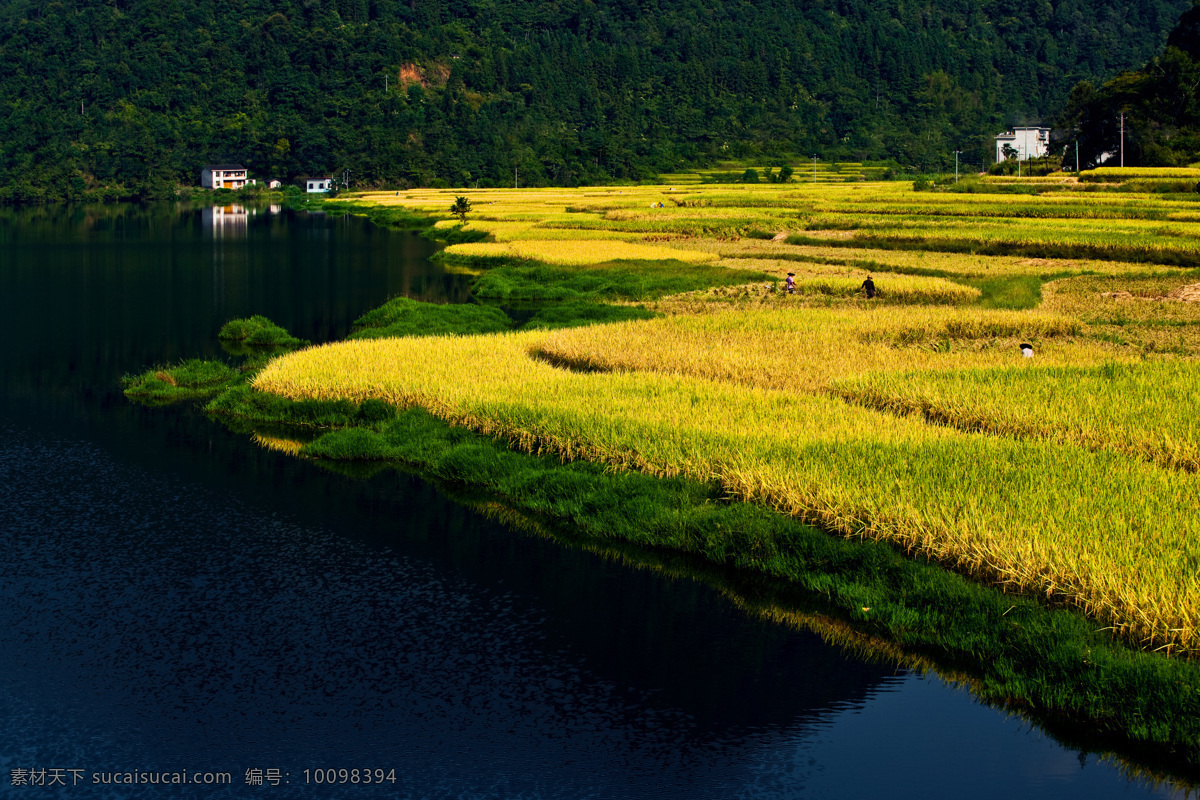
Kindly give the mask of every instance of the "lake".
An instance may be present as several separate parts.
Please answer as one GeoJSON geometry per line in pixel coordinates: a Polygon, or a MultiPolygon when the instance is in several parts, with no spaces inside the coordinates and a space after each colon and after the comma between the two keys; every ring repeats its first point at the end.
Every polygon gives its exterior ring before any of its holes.
{"type": "Polygon", "coordinates": [[[633,557],[619,560],[506,526],[397,469],[357,478],[267,450],[211,421],[190,404],[151,409],[128,402],[119,391],[121,375],[195,356],[221,357],[215,333],[226,320],[261,313],[314,343],[343,337],[356,317],[396,295],[441,302],[467,302],[470,281],[428,260],[435,247],[417,236],[378,229],[359,219],[278,209],[109,206],[0,210],[0,327],[7,345],[0,356],[0,625],[0,795],[38,796],[55,781],[72,797],[349,797],[484,798],[1183,797],[1187,789],[1141,781],[1112,761],[1061,743],[1027,721],[980,704],[967,691],[874,657],[865,661],[815,634],[757,618],[713,583],[633,557]]]}

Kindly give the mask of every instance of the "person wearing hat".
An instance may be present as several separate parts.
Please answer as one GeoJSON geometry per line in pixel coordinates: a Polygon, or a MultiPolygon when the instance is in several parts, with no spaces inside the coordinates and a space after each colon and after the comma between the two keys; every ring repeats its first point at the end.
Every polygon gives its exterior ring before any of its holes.
{"type": "Polygon", "coordinates": [[[794,273],[788,271],[786,281],[786,289],[787,293],[791,294],[795,294],[795,286],[794,273]]]}
{"type": "Polygon", "coordinates": [[[868,299],[870,299],[874,297],[876,293],[875,285],[871,276],[868,276],[866,280],[862,284],[860,288],[865,294],[868,299]]]}

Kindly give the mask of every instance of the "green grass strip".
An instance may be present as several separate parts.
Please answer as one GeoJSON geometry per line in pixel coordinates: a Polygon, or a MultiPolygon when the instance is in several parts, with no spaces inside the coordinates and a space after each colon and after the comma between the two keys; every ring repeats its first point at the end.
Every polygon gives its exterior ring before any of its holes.
{"type": "Polygon", "coordinates": [[[1020,256],[1030,258],[1059,259],[1084,259],[1146,263],[1192,268],[1200,267],[1200,253],[1184,250],[1156,249],[1136,245],[1035,242],[988,242],[966,239],[934,238],[927,239],[914,236],[883,236],[863,234],[847,239],[826,239],[797,234],[787,237],[788,244],[867,249],[946,252],[994,256],[1020,256]]]}
{"type": "Polygon", "coordinates": [[[354,322],[354,330],[347,338],[354,339],[383,338],[422,335],[463,335],[501,332],[513,328],[513,321],[501,309],[471,304],[434,304],[398,297],[365,314],[354,322]]]}
{"type": "Polygon", "coordinates": [[[595,301],[615,300],[642,301],[717,286],[731,286],[767,280],[761,270],[736,269],[704,263],[698,264],[674,260],[652,261],[632,261],[620,260],[585,266],[564,266],[517,260],[498,262],[494,259],[479,260],[459,256],[454,261],[464,260],[473,266],[486,268],[473,285],[473,294],[482,299],[502,301],[595,301]]]}

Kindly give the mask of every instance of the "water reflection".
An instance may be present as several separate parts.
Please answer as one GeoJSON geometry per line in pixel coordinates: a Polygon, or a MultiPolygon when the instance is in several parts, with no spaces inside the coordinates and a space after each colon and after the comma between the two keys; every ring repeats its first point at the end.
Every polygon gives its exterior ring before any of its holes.
{"type": "MultiPolygon", "coordinates": [[[[675,585],[542,540],[517,537],[445,500],[419,481],[387,475],[365,483],[342,480],[298,462],[266,458],[251,469],[269,482],[266,492],[233,492],[230,485],[205,488],[186,475],[156,477],[144,469],[173,454],[172,442],[122,452],[5,429],[0,438],[0,481],[0,502],[13,513],[4,541],[12,574],[0,590],[0,622],[15,633],[0,662],[11,688],[49,713],[72,720],[70,735],[91,728],[119,730],[145,766],[167,768],[184,756],[192,763],[277,766],[381,764],[399,769],[419,796],[490,790],[519,795],[540,786],[546,796],[695,796],[707,786],[738,786],[747,753],[848,703],[861,703],[890,670],[848,660],[813,638],[749,621],[698,584],[675,585]]],[[[84,765],[109,763],[113,755],[87,746],[78,756],[84,765]]],[[[40,753],[73,736],[51,729],[47,741],[27,742],[40,753]]],[[[249,483],[245,466],[234,469],[231,483],[249,483]]]]}
{"type": "Polygon", "coordinates": [[[38,760],[71,748],[76,764],[97,768],[126,757],[163,770],[186,761],[242,770],[252,764],[290,768],[351,762],[395,765],[412,796],[677,797],[803,797],[938,796],[946,781],[971,796],[1156,796],[1149,787],[1125,784],[1110,765],[1085,759],[1014,718],[1005,719],[959,692],[880,662],[863,662],[807,633],[748,616],[704,583],[530,536],[519,536],[450,501],[422,482],[390,471],[357,481],[266,450],[242,453],[236,436],[148,412],[140,432],[100,446],[17,427],[0,430],[0,502],[13,520],[1,536],[10,573],[0,588],[0,624],[13,633],[0,661],[16,722],[0,724],[0,741],[21,743],[38,760]]]}
{"type": "Polygon", "coordinates": [[[262,313],[302,338],[317,342],[344,337],[357,317],[395,295],[441,302],[461,302],[468,297],[469,277],[448,273],[427,261],[435,246],[419,237],[382,231],[357,218],[326,217],[294,212],[249,216],[244,239],[212,241],[205,229],[201,209],[110,207],[0,209],[0,291],[6,302],[0,329],[21,346],[7,348],[0,359],[0,391],[11,397],[19,396],[48,414],[47,403],[70,405],[78,416],[104,416],[125,403],[117,391],[120,375],[187,358],[222,356],[215,335],[224,321],[262,313]]]}
{"type": "Polygon", "coordinates": [[[201,212],[203,226],[215,238],[245,238],[248,234],[248,225],[250,218],[256,214],[258,210],[237,204],[222,206],[204,207],[201,212]]]}

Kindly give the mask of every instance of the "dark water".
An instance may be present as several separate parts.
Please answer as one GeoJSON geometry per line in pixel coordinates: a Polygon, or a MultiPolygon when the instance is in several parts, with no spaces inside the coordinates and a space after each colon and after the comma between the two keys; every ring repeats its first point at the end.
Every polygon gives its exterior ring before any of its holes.
{"type": "Polygon", "coordinates": [[[961,797],[1168,797],[1183,791],[1128,780],[1115,765],[1059,744],[1028,724],[979,705],[964,691],[878,663],[866,664],[808,634],[753,618],[701,582],[635,569],[491,522],[412,477],[389,471],[359,481],[262,449],[187,408],[147,409],[127,403],[118,391],[120,375],[184,357],[219,354],[214,333],[229,318],[261,312],[314,342],[343,336],[355,317],[394,294],[453,301],[466,298],[466,282],[428,263],[429,243],[343,218],[125,208],[0,212],[0,332],[5,343],[0,368],[0,796],[152,797],[271,796],[486,798],[961,797]],[[92,784],[132,771],[229,773],[230,787],[92,784]],[[359,785],[315,785],[328,769],[358,770],[359,785]],[[44,771],[35,779],[67,787],[26,786],[23,770],[44,771]]]}

